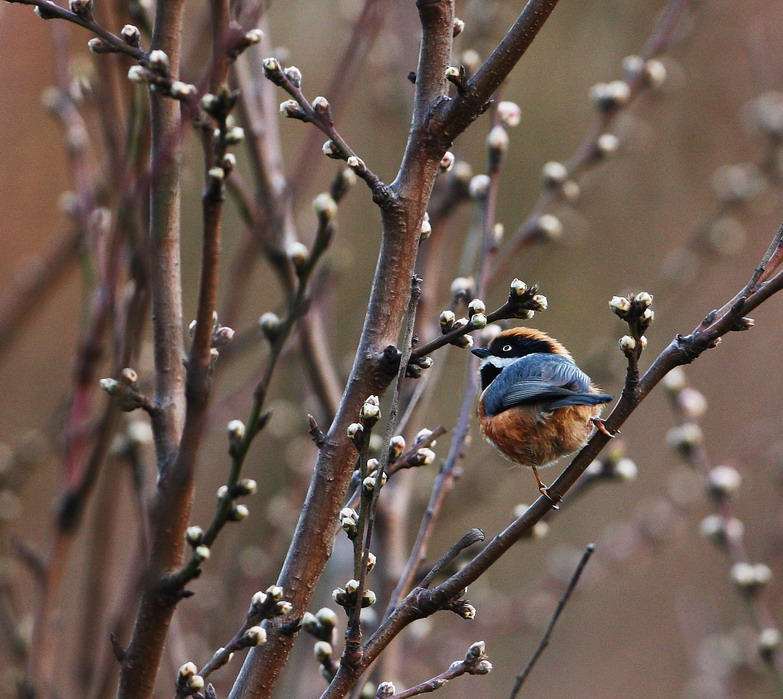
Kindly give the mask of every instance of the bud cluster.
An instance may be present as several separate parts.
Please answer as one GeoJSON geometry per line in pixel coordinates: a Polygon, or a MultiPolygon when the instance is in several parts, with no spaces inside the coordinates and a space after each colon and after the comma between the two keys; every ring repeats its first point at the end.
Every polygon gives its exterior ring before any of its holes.
{"type": "Polygon", "coordinates": [[[119,379],[105,378],[99,381],[100,387],[107,393],[118,408],[126,413],[140,408],[151,410],[151,404],[149,399],[139,388],[137,372],[130,368],[125,368],[120,373],[119,379]]]}
{"type": "Polygon", "coordinates": [[[586,472],[589,476],[609,479],[621,482],[629,482],[635,480],[638,474],[638,468],[636,463],[631,459],[626,456],[625,447],[621,442],[614,441],[611,448],[607,452],[603,458],[594,460],[588,467],[586,472]]]}
{"type": "Polygon", "coordinates": [[[526,283],[517,278],[510,283],[508,300],[503,309],[509,313],[503,317],[513,317],[523,319],[531,319],[537,311],[545,311],[548,307],[548,300],[546,296],[538,293],[538,285],[533,285],[529,287],[526,283]]]}
{"type": "MultiPolygon", "coordinates": [[[[347,613],[356,606],[359,587],[359,581],[352,579],[346,583],[345,588],[337,588],[333,591],[332,596],[336,603],[343,607],[347,613]]],[[[362,594],[361,599],[361,607],[364,608],[371,606],[376,603],[376,595],[371,589],[365,589],[362,594]]]]}
{"type": "Polygon", "coordinates": [[[205,685],[205,681],[201,676],[197,674],[198,670],[197,666],[191,662],[187,662],[179,668],[176,680],[176,687],[178,695],[183,696],[193,696],[202,690],[205,685]]]}
{"type": "Polygon", "coordinates": [[[654,319],[654,312],[651,307],[653,296],[646,292],[640,292],[635,294],[631,294],[627,297],[615,296],[609,302],[609,309],[628,324],[630,334],[622,337],[619,341],[619,347],[627,357],[638,358],[647,345],[647,339],[644,334],[654,319]]]}
{"type": "Polygon", "coordinates": [[[290,602],[283,600],[284,592],[282,587],[273,585],[269,587],[266,591],[258,591],[252,597],[250,606],[247,613],[246,619],[248,623],[257,623],[264,619],[268,619],[289,614],[293,610],[293,606],[290,602]]]}
{"type": "Polygon", "coordinates": [[[337,614],[330,608],[324,607],[315,614],[307,612],[303,615],[301,622],[302,629],[317,639],[331,644],[335,642],[336,630],[338,619],[337,614]]]}

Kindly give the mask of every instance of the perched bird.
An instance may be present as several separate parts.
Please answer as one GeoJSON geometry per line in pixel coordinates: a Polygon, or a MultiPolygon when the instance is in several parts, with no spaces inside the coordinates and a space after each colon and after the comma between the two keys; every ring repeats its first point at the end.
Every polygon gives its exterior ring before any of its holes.
{"type": "Polygon", "coordinates": [[[479,371],[482,391],[478,404],[478,416],[482,435],[507,459],[532,469],[540,492],[549,497],[547,489],[540,478],[537,470],[584,446],[593,427],[607,433],[600,418],[603,404],[612,400],[612,396],[601,393],[586,374],[577,367],[568,351],[556,340],[536,329],[517,327],[500,332],[488,347],[471,350],[481,359],[479,371]]]}

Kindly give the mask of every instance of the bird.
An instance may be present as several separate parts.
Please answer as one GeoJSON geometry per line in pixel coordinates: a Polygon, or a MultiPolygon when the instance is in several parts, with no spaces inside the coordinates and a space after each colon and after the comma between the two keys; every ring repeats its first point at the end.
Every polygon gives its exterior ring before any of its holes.
{"type": "Polygon", "coordinates": [[[570,354],[562,344],[542,331],[526,327],[516,327],[500,332],[487,347],[470,350],[480,359],[479,372],[481,391],[477,411],[481,433],[486,440],[507,459],[519,465],[531,468],[540,492],[554,501],[537,470],[583,447],[594,427],[612,437],[600,418],[603,405],[614,398],[600,391],[576,364],[570,354]]]}

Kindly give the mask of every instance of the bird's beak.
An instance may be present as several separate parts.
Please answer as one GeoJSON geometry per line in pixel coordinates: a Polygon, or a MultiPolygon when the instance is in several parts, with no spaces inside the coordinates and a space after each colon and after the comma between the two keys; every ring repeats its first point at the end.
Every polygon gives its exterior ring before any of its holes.
{"type": "Polygon", "coordinates": [[[490,352],[488,348],[476,348],[471,350],[471,353],[476,356],[483,359],[489,356],[490,352]]]}

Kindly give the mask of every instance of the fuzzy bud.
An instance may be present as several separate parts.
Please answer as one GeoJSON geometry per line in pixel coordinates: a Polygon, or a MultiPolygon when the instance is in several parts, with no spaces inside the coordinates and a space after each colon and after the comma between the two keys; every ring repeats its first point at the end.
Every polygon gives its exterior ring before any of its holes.
{"type": "Polygon", "coordinates": [[[509,145],[509,138],[505,128],[502,126],[498,125],[492,128],[487,138],[487,147],[493,155],[493,157],[502,156],[508,151],[509,145]]]}
{"type": "Polygon", "coordinates": [[[473,299],[468,305],[468,310],[471,317],[476,313],[485,314],[486,312],[486,307],[484,303],[481,299],[473,299]]]}
{"type": "Polygon", "coordinates": [[[364,429],[363,425],[360,423],[351,423],[347,429],[347,436],[351,441],[356,442],[361,439],[364,429]]]}
{"type": "Polygon", "coordinates": [[[240,420],[236,419],[230,421],[227,425],[227,431],[229,439],[232,442],[242,441],[245,435],[245,424],[240,420]]]}
{"type": "Polygon", "coordinates": [[[376,691],[375,699],[386,699],[392,696],[397,693],[395,685],[391,682],[386,681],[379,684],[376,691]]]}
{"type": "Polygon", "coordinates": [[[561,162],[551,161],[544,164],[541,173],[541,180],[543,185],[548,188],[556,188],[563,184],[568,179],[568,169],[561,162]]]}
{"type": "Polygon", "coordinates": [[[364,162],[356,156],[349,156],[346,161],[346,165],[352,170],[362,170],[366,169],[364,162]]]}
{"type": "Polygon", "coordinates": [[[442,332],[446,333],[450,331],[456,320],[456,317],[453,311],[449,310],[445,310],[440,314],[439,321],[442,332]]]}
{"type": "Polygon", "coordinates": [[[327,222],[333,220],[337,213],[337,204],[332,196],[328,193],[324,192],[315,197],[313,201],[313,207],[315,212],[319,218],[327,222]]]}
{"type": "Polygon", "coordinates": [[[247,629],[242,636],[241,641],[242,645],[246,647],[254,647],[265,643],[267,639],[267,635],[265,629],[257,625],[247,629]]]}
{"type": "Polygon", "coordinates": [[[169,59],[167,55],[164,51],[157,49],[150,51],[148,58],[148,62],[149,68],[159,73],[167,73],[169,69],[169,59]]]}
{"type": "Polygon", "coordinates": [[[486,316],[482,313],[474,313],[471,317],[471,323],[475,329],[483,329],[487,324],[487,320],[486,316]]]}
{"type": "Polygon", "coordinates": [[[255,45],[261,42],[264,36],[264,32],[259,28],[253,28],[246,32],[244,36],[245,41],[250,45],[255,45]]]}
{"type": "Polygon", "coordinates": [[[234,506],[229,510],[228,517],[229,521],[237,522],[242,520],[246,518],[249,514],[249,509],[245,505],[239,504],[234,506]]]}
{"type": "Polygon", "coordinates": [[[92,0],[69,0],[69,7],[71,11],[75,14],[82,16],[86,16],[91,12],[92,8],[92,0]]]}
{"type": "Polygon", "coordinates": [[[202,545],[197,545],[194,550],[194,555],[196,559],[200,562],[208,560],[211,554],[209,547],[202,545]]]}
{"type": "Polygon", "coordinates": [[[299,274],[306,270],[310,260],[310,254],[308,248],[300,242],[296,241],[288,245],[286,252],[289,259],[294,267],[295,271],[299,274]]]}
{"type": "Polygon", "coordinates": [[[526,293],[528,288],[526,284],[522,281],[516,278],[510,283],[510,296],[521,296],[526,293]]]}
{"type": "Polygon", "coordinates": [[[397,459],[405,450],[406,444],[404,437],[401,435],[395,435],[390,441],[389,447],[391,459],[397,459]]]}
{"type": "Polygon", "coordinates": [[[125,42],[134,47],[138,47],[140,44],[141,34],[139,29],[135,26],[130,24],[125,24],[120,33],[121,37],[125,42]]]}
{"type": "Polygon", "coordinates": [[[497,110],[497,117],[500,122],[506,126],[510,127],[514,127],[518,126],[521,120],[521,109],[515,102],[509,101],[502,101],[498,103],[497,110]]]}
{"type": "Polygon", "coordinates": [[[422,448],[418,449],[415,455],[415,461],[418,466],[423,466],[430,465],[434,461],[436,457],[435,452],[428,448],[422,448]]]}
{"type": "Polygon", "coordinates": [[[225,134],[224,140],[227,145],[236,145],[240,143],[244,140],[245,136],[245,131],[241,127],[235,126],[227,130],[225,134]]]}
{"type": "Polygon", "coordinates": [[[637,345],[636,341],[633,337],[628,335],[623,335],[620,339],[618,343],[619,349],[625,354],[629,354],[635,350],[637,345]]]}
{"type": "Polygon", "coordinates": [[[758,650],[761,657],[765,662],[770,662],[774,653],[780,645],[781,639],[781,633],[777,628],[769,627],[762,630],[758,636],[758,650]]]}
{"type": "Polygon", "coordinates": [[[300,70],[295,66],[291,66],[286,68],[284,72],[285,75],[288,79],[295,87],[300,88],[302,81],[302,74],[300,70]]]}
{"type": "Polygon", "coordinates": [[[190,84],[180,81],[172,81],[170,88],[170,95],[176,99],[182,100],[196,95],[197,89],[195,85],[190,84]]]}
{"type": "Polygon", "coordinates": [[[327,114],[330,108],[329,102],[325,97],[321,96],[317,96],[312,102],[312,106],[316,112],[322,115],[327,114]]]}
{"type": "Polygon", "coordinates": [[[595,144],[595,156],[600,159],[609,157],[617,153],[619,149],[620,143],[619,139],[614,134],[608,133],[604,133],[597,138],[595,144]]]}
{"type": "Polygon", "coordinates": [[[631,309],[631,303],[629,299],[625,297],[614,296],[609,302],[610,310],[621,318],[624,318],[631,309]]]}
{"type": "Polygon", "coordinates": [[[490,185],[490,177],[484,174],[480,174],[474,176],[471,180],[469,186],[469,194],[472,199],[482,199],[486,197],[488,193],[490,185]]]}
{"type": "Polygon", "coordinates": [[[440,162],[439,167],[440,172],[444,173],[449,171],[453,168],[455,161],[455,156],[451,151],[447,151],[443,156],[440,162]]]}
{"type": "Polygon", "coordinates": [[[196,525],[191,525],[186,530],[185,538],[188,544],[194,547],[199,546],[202,540],[203,540],[204,532],[202,528],[196,525]]]}
{"type": "Polygon", "coordinates": [[[360,417],[365,425],[369,424],[372,425],[380,419],[381,415],[379,404],[379,400],[377,396],[371,395],[365,401],[360,411],[360,417]]]}
{"type": "Polygon", "coordinates": [[[593,103],[598,110],[604,112],[611,112],[627,103],[630,97],[630,90],[628,84],[624,81],[616,80],[609,83],[596,83],[590,90],[590,97],[593,103]]]}
{"type": "Polygon", "coordinates": [[[322,152],[328,157],[334,159],[342,159],[342,154],[339,148],[335,142],[331,140],[327,140],[322,147],[322,152]]]}
{"type": "Polygon", "coordinates": [[[709,473],[707,479],[709,491],[716,498],[721,499],[731,495],[738,491],[742,482],[742,478],[739,472],[733,467],[726,465],[720,465],[713,468],[709,473]]]}
{"type": "Polygon", "coordinates": [[[751,595],[762,587],[769,583],[772,577],[772,571],[766,564],[752,564],[744,562],[738,562],[733,565],[731,569],[731,577],[736,586],[747,595],[751,595]]]}
{"type": "Polygon", "coordinates": [[[667,443],[670,447],[682,452],[687,453],[694,447],[702,443],[703,439],[703,434],[701,429],[698,425],[689,423],[669,430],[666,437],[667,443]]]}
{"type": "Polygon", "coordinates": [[[306,115],[304,111],[300,106],[296,100],[290,99],[282,102],[279,106],[279,111],[281,115],[287,118],[303,119],[306,115]]]}
{"type": "Polygon", "coordinates": [[[559,240],[563,234],[563,226],[559,218],[551,214],[543,214],[536,219],[534,226],[536,235],[545,240],[559,240]]]}
{"type": "Polygon", "coordinates": [[[275,338],[279,330],[281,321],[279,317],[274,312],[267,312],[262,315],[259,320],[259,324],[263,333],[270,341],[275,338]]]}

